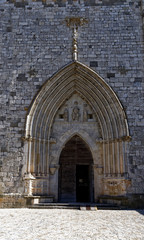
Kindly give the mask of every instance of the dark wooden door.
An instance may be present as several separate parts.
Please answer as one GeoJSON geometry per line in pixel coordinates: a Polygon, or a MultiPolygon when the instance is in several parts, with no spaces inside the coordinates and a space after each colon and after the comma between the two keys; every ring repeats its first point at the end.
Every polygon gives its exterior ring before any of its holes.
{"type": "Polygon", "coordinates": [[[59,201],[62,202],[74,202],[76,201],[75,190],[76,192],[75,179],[75,164],[70,163],[68,162],[69,163],[64,163],[60,164],[60,171],[59,176],[60,180],[59,197],[59,201]]]}
{"type": "Polygon", "coordinates": [[[89,179],[90,181],[89,174],[89,165],[77,165],[76,168],[76,201],[79,202],[89,202],[90,200],[90,184],[89,179]]]}

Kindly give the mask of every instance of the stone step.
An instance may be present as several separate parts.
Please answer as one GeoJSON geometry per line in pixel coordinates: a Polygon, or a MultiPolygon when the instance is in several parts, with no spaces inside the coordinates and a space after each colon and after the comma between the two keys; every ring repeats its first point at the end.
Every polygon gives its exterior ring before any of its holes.
{"type": "Polygon", "coordinates": [[[28,208],[43,209],[66,209],[89,210],[93,211],[100,210],[120,210],[125,209],[124,207],[120,206],[118,206],[110,204],[92,204],[70,203],[41,203],[37,204],[34,204],[30,206],[28,206],[28,208]]]}
{"type": "Polygon", "coordinates": [[[49,205],[43,204],[45,205],[37,204],[35,205],[30,206],[27,208],[40,209],[73,209],[77,210],[81,209],[77,206],[66,206],[62,205],[64,206],[60,205],[61,206],[56,205],[52,206],[53,205],[49,205]]]}

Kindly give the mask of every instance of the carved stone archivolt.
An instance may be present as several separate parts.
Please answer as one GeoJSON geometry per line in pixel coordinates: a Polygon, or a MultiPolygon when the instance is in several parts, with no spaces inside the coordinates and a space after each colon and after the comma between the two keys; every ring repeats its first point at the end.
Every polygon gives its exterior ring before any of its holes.
{"type": "MultiPolygon", "coordinates": [[[[70,64],[64,68],[58,73],[51,78],[51,81],[47,81],[38,94],[32,105],[27,117],[25,140],[25,156],[27,164],[26,169],[26,173],[35,173],[35,182],[43,176],[47,176],[47,185],[44,189],[50,192],[51,190],[57,197],[58,181],[58,173],[57,169],[54,165],[59,163],[59,157],[63,147],[69,139],[76,134],[82,138],[88,145],[93,157],[93,163],[94,165],[98,164],[96,168],[94,166],[95,192],[95,196],[102,194],[110,194],[111,191],[114,191],[116,195],[121,194],[125,194],[126,190],[118,186],[125,184],[124,179],[122,182],[116,181],[116,184],[112,185],[106,181],[102,181],[102,175],[105,179],[108,176],[114,176],[117,178],[120,176],[125,176],[128,170],[127,161],[127,145],[130,138],[125,112],[121,104],[116,95],[106,82],[96,73],[86,66],[76,61],[70,64]],[[55,159],[51,161],[51,156],[55,159]]],[[[37,191],[42,191],[39,193],[34,194],[43,194],[42,190],[37,182],[37,191]]],[[[45,182],[41,181],[43,187],[45,182]]],[[[29,179],[25,181],[32,181],[29,179]]]]}

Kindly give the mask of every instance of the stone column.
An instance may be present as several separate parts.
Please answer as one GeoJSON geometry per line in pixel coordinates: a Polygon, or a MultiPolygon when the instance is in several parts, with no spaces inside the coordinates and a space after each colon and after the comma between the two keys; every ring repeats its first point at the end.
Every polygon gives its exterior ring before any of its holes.
{"type": "Polygon", "coordinates": [[[97,201],[98,196],[101,195],[102,195],[103,191],[102,181],[103,175],[103,166],[96,164],[93,165],[94,179],[94,201],[97,201]]]}
{"type": "Polygon", "coordinates": [[[32,196],[33,194],[33,185],[32,187],[33,183],[33,180],[35,180],[35,177],[31,175],[33,174],[29,173],[27,174],[26,174],[24,178],[25,184],[25,195],[28,196],[32,196]]]}

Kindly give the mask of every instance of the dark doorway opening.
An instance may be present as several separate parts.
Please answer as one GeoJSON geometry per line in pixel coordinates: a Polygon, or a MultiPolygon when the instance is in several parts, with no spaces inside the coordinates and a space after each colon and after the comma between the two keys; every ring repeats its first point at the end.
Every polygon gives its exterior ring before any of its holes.
{"type": "Polygon", "coordinates": [[[93,161],[91,153],[87,145],[80,137],[76,135],[76,136],[72,137],[66,144],[61,153],[59,163],[60,163],[59,174],[59,201],[62,202],[92,202],[93,200],[93,169],[92,167],[93,161]]]}
{"type": "Polygon", "coordinates": [[[90,181],[89,176],[89,165],[77,165],[76,168],[76,201],[79,202],[89,202],[90,200],[90,186],[89,179],[90,181]]]}

